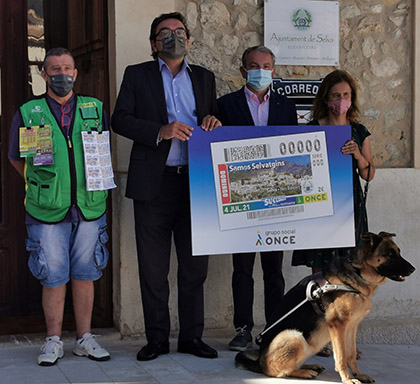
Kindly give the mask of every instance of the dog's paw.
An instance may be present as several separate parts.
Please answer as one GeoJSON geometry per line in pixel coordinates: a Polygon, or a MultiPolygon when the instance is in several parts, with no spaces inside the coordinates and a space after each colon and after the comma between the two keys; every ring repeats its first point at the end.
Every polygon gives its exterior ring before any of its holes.
{"type": "Polygon", "coordinates": [[[325,369],[326,368],[321,365],[317,364],[312,364],[308,365],[303,365],[301,368],[303,369],[312,370],[318,373],[318,374],[324,371],[325,369]]]}
{"type": "Polygon", "coordinates": [[[317,377],[319,373],[320,372],[314,371],[316,370],[309,369],[303,366],[301,368],[294,371],[288,374],[287,376],[300,378],[305,379],[312,379],[317,377]]]}
{"type": "Polygon", "coordinates": [[[359,375],[354,375],[357,380],[363,383],[373,383],[376,381],[373,378],[368,375],[364,374],[357,374],[359,375]]]}
{"type": "Polygon", "coordinates": [[[342,383],[345,384],[363,384],[357,379],[353,379],[349,378],[349,379],[342,380],[342,383]]]}

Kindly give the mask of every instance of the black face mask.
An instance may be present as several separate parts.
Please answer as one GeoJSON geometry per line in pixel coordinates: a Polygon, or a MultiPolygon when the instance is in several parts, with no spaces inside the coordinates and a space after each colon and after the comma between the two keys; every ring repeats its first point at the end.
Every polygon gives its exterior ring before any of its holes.
{"type": "Polygon", "coordinates": [[[173,34],[171,36],[162,40],[162,47],[161,54],[165,57],[169,59],[178,59],[185,56],[187,52],[186,49],[186,39],[182,37],[178,37],[173,34]]]}
{"type": "Polygon", "coordinates": [[[73,76],[68,75],[64,74],[58,74],[56,75],[48,75],[50,81],[48,85],[51,90],[58,96],[60,97],[64,97],[68,95],[73,88],[73,76]]]}

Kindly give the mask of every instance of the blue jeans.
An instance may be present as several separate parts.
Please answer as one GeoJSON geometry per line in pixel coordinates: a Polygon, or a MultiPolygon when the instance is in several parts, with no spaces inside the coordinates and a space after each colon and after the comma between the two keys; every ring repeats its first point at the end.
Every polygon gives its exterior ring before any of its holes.
{"type": "Polygon", "coordinates": [[[67,283],[70,279],[86,281],[96,281],[102,276],[102,270],[106,267],[109,255],[108,251],[105,245],[108,239],[106,231],[106,214],[94,221],[63,222],[55,224],[27,224],[28,237],[26,241],[26,249],[30,253],[28,263],[29,268],[33,275],[47,288],[54,288],[67,283]]]}

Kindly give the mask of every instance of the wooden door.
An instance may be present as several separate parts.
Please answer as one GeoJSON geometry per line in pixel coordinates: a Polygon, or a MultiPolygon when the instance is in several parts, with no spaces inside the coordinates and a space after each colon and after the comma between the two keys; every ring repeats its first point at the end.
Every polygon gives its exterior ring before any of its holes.
{"type": "MultiPolygon", "coordinates": [[[[73,0],[0,0],[0,83],[1,87],[0,126],[0,287],[0,334],[44,332],[45,328],[41,304],[41,285],[31,274],[27,266],[27,253],[25,249],[25,231],[23,202],[24,194],[24,182],[11,166],[7,158],[9,131],[13,116],[18,107],[34,93],[35,84],[39,79],[39,71],[42,60],[39,53],[55,46],[66,46],[75,53],[79,76],[77,83],[77,91],[94,96],[104,101],[105,107],[109,112],[108,76],[107,59],[106,0],[89,1],[73,0]],[[31,54],[30,45],[37,54],[31,54]],[[84,35],[79,34],[83,30],[84,35]]],[[[111,265],[107,266],[103,277],[95,286],[95,303],[93,327],[112,327],[112,298],[111,265]]],[[[70,290],[68,290],[69,299],[66,304],[64,330],[74,330],[70,290]]]]}
{"type": "Polygon", "coordinates": [[[27,330],[41,331],[43,322],[39,283],[30,275],[26,263],[24,211],[23,207],[24,187],[23,180],[11,166],[7,158],[9,134],[9,129],[14,113],[27,96],[28,81],[27,66],[27,30],[26,23],[27,1],[21,0],[8,1],[0,0],[0,58],[1,80],[0,137],[1,184],[0,207],[0,334],[19,333],[27,330]]]}
{"type": "MultiPolygon", "coordinates": [[[[109,92],[108,69],[108,53],[107,2],[103,0],[70,0],[68,4],[68,47],[74,56],[78,75],[75,88],[79,93],[95,97],[104,102],[105,109],[109,116],[109,92]],[[74,19],[80,21],[73,24],[74,19]]],[[[112,287],[111,283],[112,271],[110,258],[109,264],[104,273],[103,277],[95,285],[95,304],[93,316],[93,324],[97,327],[112,326],[112,287]]],[[[110,198],[108,204],[108,234],[110,234],[111,222],[110,198]]],[[[108,249],[111,249],[111,242],[108,242],[108,249]]]]}

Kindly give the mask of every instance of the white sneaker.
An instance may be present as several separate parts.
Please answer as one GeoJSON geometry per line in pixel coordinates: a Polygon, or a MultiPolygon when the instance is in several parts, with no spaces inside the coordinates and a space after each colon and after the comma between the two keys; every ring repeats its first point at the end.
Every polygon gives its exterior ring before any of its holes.
{"type": "Polygon", "coordinates": [[[42,366],[50,366],[56,364],[57,360],[62,358],[64,356],[63,343],[58,336],[52,336],[46,338],[44,343],[41,349],[41,353],[38,357],[38,364],[42,366]]]}
{"type": "Polygon", "coordinates": [[[73,354],[80,356],[86,356],[92,360],[101,361],[110,360],[110,354],[103,348],[99,345],[95,339],[97,336],[90,333],[85,333],[82,338],[75,340],[75,346],[73,350],[73,354]]]}

